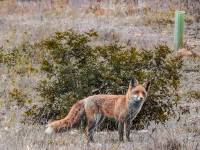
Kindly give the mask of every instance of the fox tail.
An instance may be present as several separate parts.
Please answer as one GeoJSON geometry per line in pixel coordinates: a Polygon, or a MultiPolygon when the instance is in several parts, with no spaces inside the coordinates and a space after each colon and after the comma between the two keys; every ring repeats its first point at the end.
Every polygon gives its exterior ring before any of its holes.
{"type": "Polygon", "coordinates": [[[83,116],[85,111],[84,108],[84,101],[82,100],[80,101],[79,101],[73,105],[70,111],[66,117],[60,120],[58,120],[54,121],[47,125],[47,127],[45,131],[46,134],[52,134],[54,132],[59,132],[70,129],[71,128],[80,121],[81,117],[83,116]]]}

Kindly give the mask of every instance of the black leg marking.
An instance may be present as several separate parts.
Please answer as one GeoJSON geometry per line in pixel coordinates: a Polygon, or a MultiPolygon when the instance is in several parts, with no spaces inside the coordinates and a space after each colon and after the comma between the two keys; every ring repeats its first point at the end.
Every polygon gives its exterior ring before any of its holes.
{"type": "Polygon", "coordinates": [[[126,133],[126,137],[129,142],[131,141],[130,136],[131,125],[131,121],[129,120],[128,119],[125,123],[126,133]]]}
{"type": "Polygon", "coordinates": [[[96,128],[100,126],[101,124],[105,119],[104,115],[101,115],[96,122],[96,128]]]}
{"type": "Polygon", "coordinates": [[[88,120],[87,134],[88,142],[92,142],[95,140],[93,138],[94,130],[96,126],[96,122],[93,120],[89,121],[88,120]]]}
{"type": "Polygon", "coordinates": [[[124,122],[119,122],[118,124],[118,128],[119,140],[122,141],[123,141],[124,129],[124,122]]]}

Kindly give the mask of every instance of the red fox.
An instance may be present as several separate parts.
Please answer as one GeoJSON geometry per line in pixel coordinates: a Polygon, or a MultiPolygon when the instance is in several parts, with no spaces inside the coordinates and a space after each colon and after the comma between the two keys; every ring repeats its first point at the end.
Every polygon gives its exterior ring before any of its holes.
{"type": "Polygon", "coordinates": [[[148,92],[150,86],[150,82],[144,83],[143,85],[139,84],[137,80],[136,79],[132,79],[129,85],[126,95],[93,95],[79,101],[73,105],[67,116],[63,119],[52,122],[51,123],[47,125],[47,130],[46,128],[45,133],[50,134],[54,132],[59,132],[64,130],[69,129],[79,122],[79,121],[84,114],[86,114],[87,122],[87,138],[88,142],[94,141],[93,140],[93,134],[95,129],[101,124],[105,117],[114,117],[118,122],[118,128],[119,140],[123,142],[124,129],[124,125],[126,129],[126,137],[129,142],[130,140],[130,128],[131,122],[137,115],[140,111],[147,96],[147,92],[148,92]]]}

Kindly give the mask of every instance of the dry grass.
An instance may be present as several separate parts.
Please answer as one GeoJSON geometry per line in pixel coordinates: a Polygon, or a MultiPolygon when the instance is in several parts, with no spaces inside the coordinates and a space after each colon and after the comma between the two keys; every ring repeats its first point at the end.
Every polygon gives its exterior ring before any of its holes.
{"type": "Polygon", "coordinates": [[[40,0],[42,1],[38,0],[34,1],[35,0],[30,1],[22,0],[3,0],[1,1],[0,2],[0,14],[3,15],[13,15],[11,14],[25,15],[29,14],[30,15],[34,15],[38,13],[43,13],[45,12],[58,10],[61,11],[67,7],[68,5],[68,0],[40,0]]]}
{"type": "MultiPolygon", "coordinates": [[[[16,90],[22,92],[21,97],[17,97],[18,100],[24,97],[30,99],[37,104],[40,98],[34,89],[38,82],[44,75],[37,72],[23,73],[19,74],[18,70],[25,70],[24,66],[19,64],[18,68],[10,70],[0,63],[0,149],[25,149],[29,150],[50,149],[131,149],[141,150],[146,149],[170,150],[179,149],[196,150],[200,149],[200,130],[199,109],[200,103],[199,98],[200,84],[199,71],[200,61],[187,58],[184,59],[185,67],[183,70],[183,77],[179,93],[183,96],[178,108],[188,108],[190,113],[186,113],[182,115],[178,122],[173,119],[167,122],[164,126],[151,124],[151,126],[141,131],[133,131],[131,135],[133,142],[118,143],[117,133],[104,131],[95,134],[96,143],[87,146],[84,133],[82,130],[50,136],[44,135],[44,126],[30,126],[19,123],[23,116],[22,111],[30,105],[25,104],[21,109],[14,103],[9,100],[16,97],[10,97],[10,95],[16,94],[16,90]]],[[[78,10],[76,6],[81,6],[77,1],[70,1],[70,5],[63,5],[68,2],[65,0],[53,0],[54,4],[49,0],[45,0],[41,3],[31,2],[18,2],[15,0],[2,0],[0,4],[0,46],[8,50],[19,45],[19,44],[28,42],[33,43],[50,35],[57,31],[62,31],[68,28],[73,28],[78,31],[83,32],[93,28],[99,32],[100,40],[95,42],[105,44],[110,42],[117,41],[130,46],[150,48],[152,46],[159,43],[166,43],[172,47],[173,38],[173,10],[182,7],[180,4],[174,5],[162,2],[158,3],[152,1],[148,3],[143,3],[136,7],[132,4],[116,3],[105,3],[90,5],[84,5],[78,10]],[[161,7],[161,4],[166,4],[167,7],[161,7]]],[[[191,21],[186,28],[186,39],[194,51],[199,52],[200,46],[200,35],[193,22],[193,16],[187,16],[191,21]]],[[[181,114],[181,110],[176,109],[177,114],[181,114]]],[[[37,64],[33,64],[33,68],[38,68],[37,64]]]]}
{"type": "Polygon", "coordinates": [[[172,8],[162,10],[159,5],[154,7],[145,3],[140,4],[137,8],[134,4],[118,3],[117,4],[111,3],[102,3],[90,5],[86,2],[81,5],[76,2],[70,2],[70,5],[65,5],[66,1],[55,1],[54,3],[50,3],[50,1],[42,1],[42,3],[36,2],[17,2],[13,0],[14,2],[3,1],[1,5],[0,14],[1,14],[0,23],[1,24],[0,31],[0,43],[2,43],[3,47],[15,47],[20,43],[28,41],[30,42],[34,42],[46,37],[59,30],[61,31],[67,28],[73,28],[82,32],[90,29],[94,29],[100,32],[102,38],[100,42],[111,42],[119,40],[125,44],[134,46],[147,47],[152,46],[158,43],[166,43],[171,44],[170,42],[172,37],[170,33],[174,30],[172,25],[174,12],[172,8]]]}
{"type": "Polygon", "coordinates": [[[157,125],[151,125],[148,129],[139,131],[132,131],[131,136],[133,142],[119,142],[117,132],[106,131],[100,132],[95,132],[95,143],[87,144],[86,138],[83,130],[74,130],[60,134],[53,135],[49,136],[44,134],[44,126],[31,126],[16,124],[14,126],[1,128],[0,145],[1,149],[29,149],[33,150],[56,149],[96,149],[94,150],[103,149],[109,149],[118,150],[122,149],[129,150],[127,149],[148,150],[179,150],[183,149],[188,150],[198,150],[200,141],[199,134],[195,132],[194,127],[198,128],[199,124],[190,128],[190,130],[185,127],[185,125],[175,125],[176,122],[172,121],[167,124],[174,124],[169,126],[157,125]]]}

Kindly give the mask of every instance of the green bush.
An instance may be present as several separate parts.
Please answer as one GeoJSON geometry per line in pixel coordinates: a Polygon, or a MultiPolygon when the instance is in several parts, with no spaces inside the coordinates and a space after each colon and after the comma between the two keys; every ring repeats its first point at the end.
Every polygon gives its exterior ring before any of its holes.
{"type": "MultiPolygon", "coordinates": [[[[173,109],[179,99],[176,92],[180,82],[182,62],[180,58],[172,56],[172,51],[165,45],[160,45],[151,50],[139,50],[132,48],[122,47],[119,43],[114,43],[109,45],[97,46],[91,46],[92,41],[96,33],[94,32],[83,33],[79,34],[71,30],[64,32],[59,32],[38,44],[39,47],[43,53],[41,64],[41,69],[46,75],[46,79],[41,81],[37,89],[43,98],[43,105],[39,107],[34,106],[34,108],[27,111],[27,115],[33,115],[34,120],[41,122],[45,122],[50,119],[57,119],[62,118],[66,115],[70,108],[76,101],[84,98],[90,95],[102,93],[109,94],[125,94],[127,90],[129,81],[132,77],[136,77],[141,83],[154,78],[148,98],[140,114],[134,121],[135,127],[142,127],[153,120],[156,122],[165,122],[170,116],[174,114],[173,109]]],[[[108,124],[112,129],[113,121],[108,122],[108,124]]]]}
{"type": "Polygon", "coordinates": [[[39,59],[40,59],[39,55],[36,49],[35,50],[35,46],[30,44],[31,43],[23,43],[18,46],[18,47],[11,49],[6,49],[0,48],[0,64],[2,64],[6,66],[9,70],[10,71],[18,73],[16,74],[25,75],[30,74],[38,71],[37,68],[34,67],[34,64],[37,64],[38,60],[39,59]]]}

